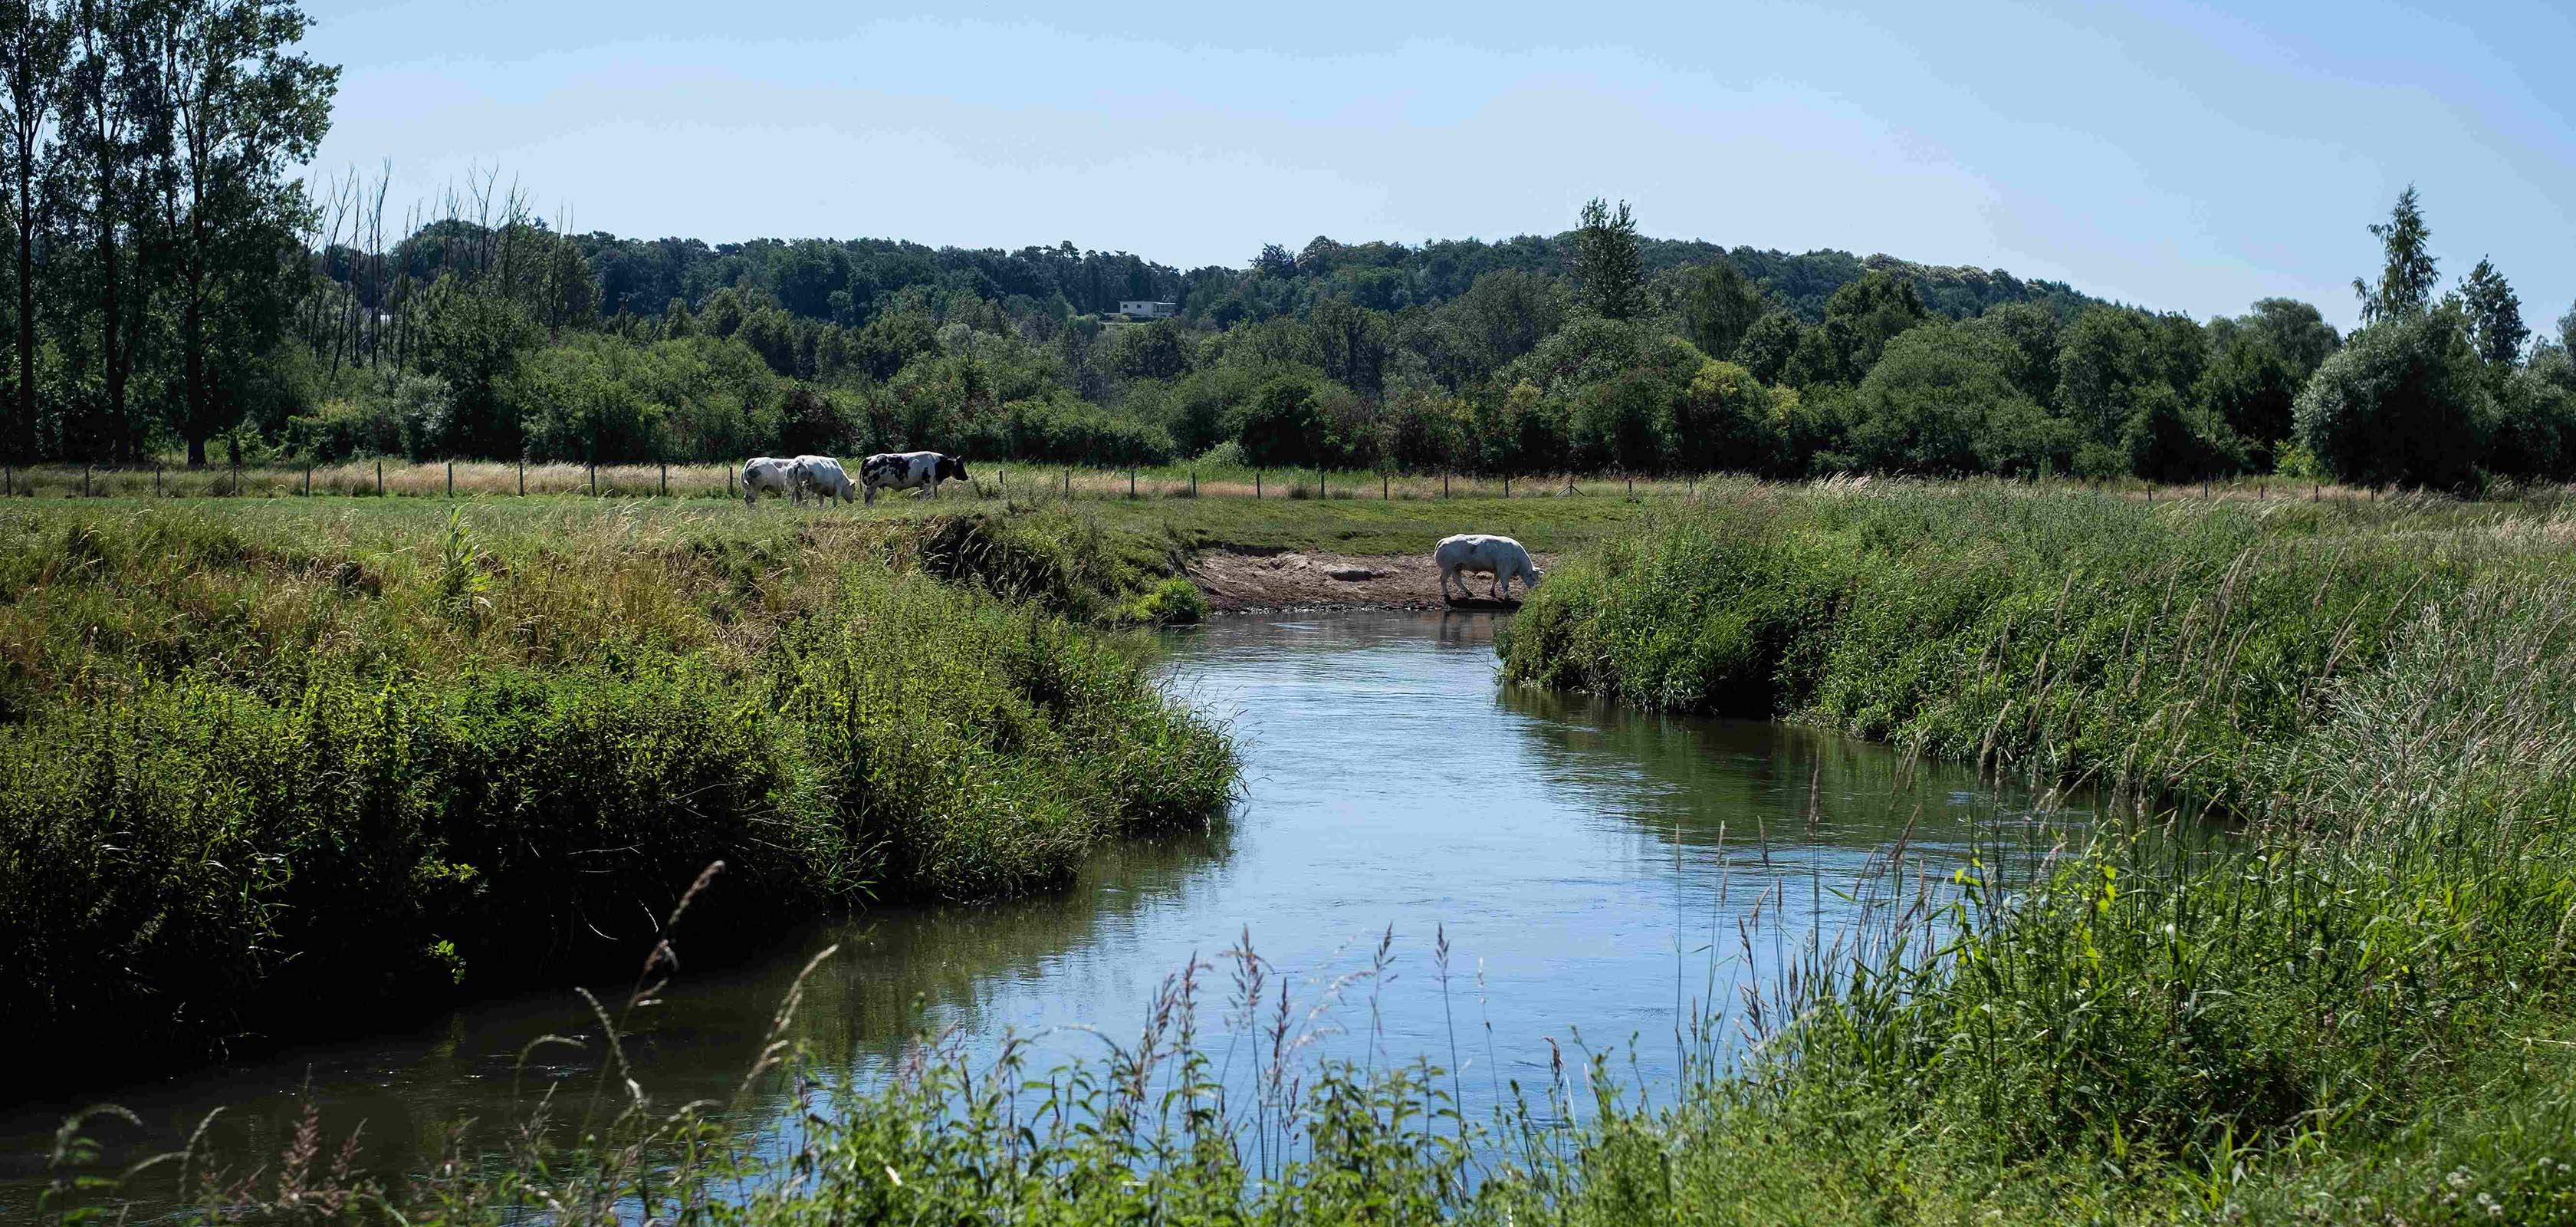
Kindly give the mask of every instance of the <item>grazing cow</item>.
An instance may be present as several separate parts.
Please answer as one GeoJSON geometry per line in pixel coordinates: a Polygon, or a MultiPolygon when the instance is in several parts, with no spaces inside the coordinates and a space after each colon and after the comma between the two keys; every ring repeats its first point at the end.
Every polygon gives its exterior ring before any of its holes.
{"type": "Polygon", "coordinates": [[[810,490],[827,500],[836,498],[846,503],[857,496],[858,490],[837,460],[827,456],[797,456],[793,462],[795,477],[799,493],[810,490]]]}
{"type": "Polygon", "coordinates": [[[1452,581],[1461,595],[1473,597],[1462,573],[1485,573],[1494,576],[1493,599],[1506,600],[1509,584],[1516,576],[1524,582],[1524,592],[1540,583],[1543,575],[1523,546],[1512,538],[1482,534],[1460,534],[1443,539],[1437,545],[1434,561],[1439,569],[1444,600],[1450,599],[1452,581]]]}
{"type": "Polygon", "coordinates": [[[801,504],[801,489],[796,478],[796,462],[785,458],[755,457],[746,461],[741,476],[742,491],[747,507],[755,505],[758,494],[765,490],[773,490],[801,504]]]}
{"type": "Polygon", "coordinates": [[[939,482],[947,479],[970,480],[961,458],[931,451],[873,454],[862,461],[860,478],[866,502],[872,505],[878,489],[919,489],[924,497],[935,498],[939,482]]]}

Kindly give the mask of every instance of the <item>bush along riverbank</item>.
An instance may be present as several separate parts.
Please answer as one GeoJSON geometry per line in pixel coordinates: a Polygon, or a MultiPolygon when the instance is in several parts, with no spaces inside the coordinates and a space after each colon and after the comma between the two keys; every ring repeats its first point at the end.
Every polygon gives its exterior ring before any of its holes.
{"type": "Polygon", "coordinates": [[[1226,737],[1156,689],[1131,653],[1067,615],[1112,614],[1141,573],[1060,521],[991,516],[903,525],[788,524],[732,514],[569,509],[494,516],[479,508],[390,515],[275,508],[12,514],[0,542],[0,1014],[27,1043],[115,1056],[115,1077],[139,1073],[138,1052],[176,1065],[270,1037],[359,1026],[392,1009],[594,972],[652,945],[655,925],[712,860],[727,866],[696,902],[701,952],[871,899],[1000,897],[1061,882],[1085,852],[1122,833],[1206,822],[1228,797],[1234,767],[1226,737]],[[1021,560],[1001,583],[950,564],[960,549],[1021,560]]]}
{"type": "MultiPolygon", "coordinates": [[[[1785,1163],[1834,1172],[1851,1221],[1955,1221],[1986,1211],[2053,1221],[2576,1221],[2572,917],[2576,917],[2576,567],[2566,561],[2576,522],[2554,497],[2500,505],[2402,499],[2371,508],[2144,506],[2071,494],[1900,487],[1890,490],[1728,490],[1559,568],[1513,624],[1501,649],[1511,678],[1600,691],[1648,707],[1788,716],[2043,777],[2089,778],[2172,804],[2224,803],[2246,829],[2214,854],[2144,823],[2113,823],[2032,884],[1967,874],[1947,934],[1891,932],[1880,953],[1820,963],[1774,1058],[1706,1103],[1636,1124],[1685,1171],[1744,1176],[1785,1163]],[[1731,1133],[1781,1129],[1787,1157],[1750,1157],[1731,1133]]],[[[1570,1190],[1591,1197],[1615,1167],[1578,1173],[1570,1190]]],[[[1802,1216],[1834,1204],[1822,1193],[1776,1207],[1802,1216]]]]}

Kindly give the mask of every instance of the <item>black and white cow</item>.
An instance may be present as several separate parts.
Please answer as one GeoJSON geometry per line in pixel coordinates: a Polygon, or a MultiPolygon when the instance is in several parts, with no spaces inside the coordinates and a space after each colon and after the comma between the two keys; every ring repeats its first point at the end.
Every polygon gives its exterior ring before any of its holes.
{"type": "Polygon", "coordinates": [[[919,489],[927,497],[935,498],[939,482],[947,479],[970,480],[961,458],[931,451],[902,452],[870,455],[861,462],[860,482],[864,489],[864,500],[872,505],[878,489],[919,489]]]}
{"type": "Polygon", "coordinates": [[[810,490],[827,500],[836,498],[846,503],[858,495],[858,491],[839,462],[829,456],[803,455],[793,460],[795,478],[799,494],[810,490]]]}
{"type": "Polygon", "coordinates": [[[742,491],[747,507],[756,503],[758,495],[764,491],[774,491],[801,503],[801,489],[796,476],[796,461],[782,458],[755,457],[746,461],[741,476],[742,491]]]}

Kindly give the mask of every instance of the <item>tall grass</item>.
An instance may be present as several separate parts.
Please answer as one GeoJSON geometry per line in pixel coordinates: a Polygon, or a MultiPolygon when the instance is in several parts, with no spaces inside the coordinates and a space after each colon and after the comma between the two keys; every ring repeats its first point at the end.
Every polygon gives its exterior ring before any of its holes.
{"type": "MultiPolygon", "coordinates": [[[[195,509],[123,517],[47,514],[0,545],[0,849],[0,1015],[27,1041],[183,1061],[234,1041],[362,1021],[388,1007],[564,976],[643,943],[701,866],[720,857],[733,869],[698,905],[712,932],[743,943],[817,912],[897,896],[992,898],[1059,882],[1083,854],[1119,832],[1205,821],[1229,792],[1233,758],[1223,735],[1156,690],[1127,651],[1045,609],[925,574],[908,539],[826,526],[675,522],[621,513],[560,513],[480,529],[472,512],[366,519],[237,516],[195,509]]],[[[1051,528],[1004,521],[975,531],[1043,540],[1051,528]]],[[[1071,610],[1117,597],[1057,588],[1051,603],[1071,610]]],[[[1078,568],[1048,578],[1066,586],[1102,577],[1078,568]]]]}
{"type": "MultiPolygon", "coordinates": [[[[1303,1011],[1247,950],[1219,963],[1233,981],[1218,1036],[1198,1033],[1195,966],[1150,1006],[1139,1038],[1103,1059],[1033,1076],[1013,1054],[976,1069],[933,1046],[887,1085],[812,1092],[790,1136],[756,1154],[740,1136],[691,1153],[674,1126],[657,1169],[608,1165],[622,1207],[694,1222],[1107,1222],[1876,1223],[2087,1222],[2576,1223],[2576,664],[2576,577],[2560,556],[2572,533],[2554,506],[2395,501],[2349,509],[2150,508],[2087,496],[1734,489],[1559,568],[1508,636],[1509,671],[1666,707],[1783,712],[2017,769],[2123,780],[2144,797],[2227,803],[2235,823],[2215,839],[2155,807],[2028,866],[1990,851],[1948,883],[1909,881],[1896,857],[1847,888],[1891,901],[1866,931],[1823,941],[1739,1008],[1686,1021],[1695,1052],[1678,1088],[1637,1087],[1607,1054],[1563,1053],[1523,1072],[1494,1120],[1460,1119],[1451,1068],[1299,1061],[1303,1011]],[[691,1201],[652,1193],[675,1179],[738,1192],[691,1201]],[[1255,1052],[1249,1081],[1209,1075],[1255,1052]]],[[[395,1204],[469,1206],[456,1221],[605,1220],[598,1202],[535,1201],[530,1171],[567,1171],[525,1157],[490,1174],[383,1196],[395,1204]]]]}

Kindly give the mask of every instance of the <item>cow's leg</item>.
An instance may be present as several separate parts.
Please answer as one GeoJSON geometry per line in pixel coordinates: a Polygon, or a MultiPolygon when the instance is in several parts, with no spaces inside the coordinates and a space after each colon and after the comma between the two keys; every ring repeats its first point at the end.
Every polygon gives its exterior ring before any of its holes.
{"type": "Polygon", "coordinates": [[[877,491],[877,486],[872,482],[865,482],[863,486],[863,505],[872,507],[877,491]]]}
{"type": "Polygon", "coordinates": [[[1440,589],[1444,601],[1450,600],[1452,596],[1451,584],[1453,572],[1451,568],[1443,566],[1439,569],[1440,589]]]}
{"type": "Polygon", "coordinates": [[[1500,567],[1493,573],[1494,583],[1492,594],[1494,599],[1500,601],[1504,599],[1504,589],[1507,572],[1500,567]]]}

